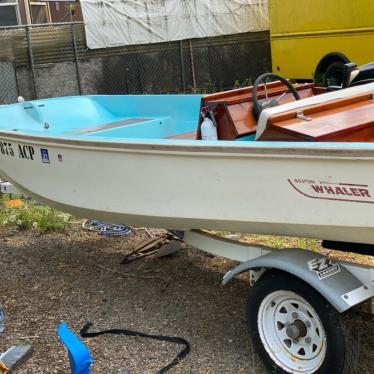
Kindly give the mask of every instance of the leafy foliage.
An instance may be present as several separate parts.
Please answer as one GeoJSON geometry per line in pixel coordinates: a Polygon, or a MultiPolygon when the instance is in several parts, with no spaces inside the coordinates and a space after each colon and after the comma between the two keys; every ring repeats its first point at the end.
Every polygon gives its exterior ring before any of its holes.
{"type": "Polygon", "coordinates": [[[0,201],[0,226],[11,227],[21,230],[29,229],[33,228],[41,232],[48,232],[56,230],[61,230],[66,228],[68,224],[66,220],[66,215],[49,207],[27,200],[22,200],[22,203],[18,206],[12,206],[6,203],[10,201],[8,197],[3,197],[0,201]]]}

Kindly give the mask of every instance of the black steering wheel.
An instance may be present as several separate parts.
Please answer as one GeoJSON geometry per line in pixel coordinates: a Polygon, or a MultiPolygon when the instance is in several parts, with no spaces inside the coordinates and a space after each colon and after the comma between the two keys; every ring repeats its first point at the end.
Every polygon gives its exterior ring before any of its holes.
{"type": "Polygon", "coordinates": [[[272,107],[280,105],[278,100],[286,94],[286,93],[291,92],[296,100],[301,100],[300,96],[292,84],[286,79],[276,74],[272,73],[266,73],[259,76],[255,81],[252,88],[253,112],[256,119],[258,119],[262,111],[266,108],[272,107]],[[288,90],[282,95],[277,99],[269,99],[267,93],[267,80],[271,78],[272,79],[281,81],[285,85],[287,86],[288,90]],[[261,102],[258,100],[257,91],[258,87],[261,83],[265,83],[264,84],[266,99],[265,101],[261,102]]]}

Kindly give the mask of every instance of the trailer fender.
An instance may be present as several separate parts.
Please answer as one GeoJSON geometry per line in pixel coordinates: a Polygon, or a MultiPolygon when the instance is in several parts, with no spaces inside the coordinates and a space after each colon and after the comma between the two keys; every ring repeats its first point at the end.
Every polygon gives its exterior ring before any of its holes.
{"type": "Polygon", "coordinates": [[[285,249],[278,250],[246,262],[240,264],[225,275],[223,279],[223,284],[227,284],[232,278],[241,273],[254,269],[277,269],[291,274],[306,282],[320,293],[337,311],[341,313],[362,302],[374,296],[374,286],[373,282],[364,284],[340,263],[334,260],[312,251],[297,249],[285,249]]]}

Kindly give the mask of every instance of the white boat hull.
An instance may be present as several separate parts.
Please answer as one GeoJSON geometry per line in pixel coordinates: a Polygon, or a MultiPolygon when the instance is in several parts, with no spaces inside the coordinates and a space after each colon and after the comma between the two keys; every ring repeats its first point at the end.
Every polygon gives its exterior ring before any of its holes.
{"type": "Polygon", "coordinates": [[[366,152],[356,149],[329,149],[326,144],[313,149],[283,147],[265,148],[251,146],[233,147],[220,145],[195,146],[191,144],[168,146],[135,143],[123,144],[86,141],[52,140],[22,136],[18,140],[16,134],[0,136],[0,141],[11,143],[14,155],[0,154],[0,175],[6,176],[18,188],[26,194],[46,204],[81,217],[100,219],[110,222],[138,226],[147,226],[174,229],[207,229],[305,237],[364,243],[374,243],[374,151],[366,152]],[[109,191],[102,191],[100,180],[110,187],[109,191]],[[27,151],[29,145],[34,151],[33,158],[27,151]],[[48,157],[42,158],[43,149],[48,151],[48,157]]]}

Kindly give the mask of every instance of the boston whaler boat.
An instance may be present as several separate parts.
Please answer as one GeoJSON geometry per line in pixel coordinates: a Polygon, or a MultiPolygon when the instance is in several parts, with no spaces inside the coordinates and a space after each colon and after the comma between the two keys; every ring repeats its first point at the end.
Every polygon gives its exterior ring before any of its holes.
{"type": "Polygon", "coordinates": [[[131,225],[186,230],[185,240],[202,249],[242,261],[241,265],[226,276],[225,281],[242,271],[251,270],[256,283],[248,310],[253,339],[265,363],[281,372],[296,373],[342,373],[350,367],[353,334],[343,329],[345,315],[340,313],[374,296],[374,275],[372,269],[355,266],[342,266],[313,252],[296,250],[275,252],[224,242],[228,252],[221,251],[222,242],[194,229],[207,229],[316,238],[342,243],[374,245],[374,82],[344,89],[318,88],[313,83],[293,84],[280,76],[269,73],[259,77],[252,88],[245,88],[208,95],[161,95],[64,97],[22,102],[0,107],[0,173],[27,195],[51,206],[78,216],[131,225]],[[110,193],[102,193],[99,180],[110,186],[110,193]],[[204,140],[207,129],[218,140],[204,140]],[[333,360],[338,355],[343,359],[333,360]]]}

